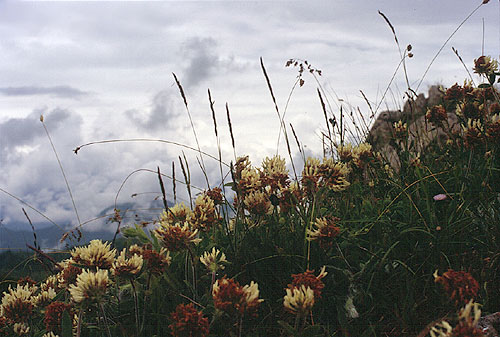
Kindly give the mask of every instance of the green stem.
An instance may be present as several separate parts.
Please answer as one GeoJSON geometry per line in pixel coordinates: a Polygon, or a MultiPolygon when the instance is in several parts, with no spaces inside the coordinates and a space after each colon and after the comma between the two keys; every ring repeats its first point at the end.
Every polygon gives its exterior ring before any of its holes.
{"type": "Polygon", "coordinates": [[[103,321],[107,331],[108,335],[108,337],[112,337],[109,326],[107,320],[103,305],[101,304],[99,304],[99,307],[101,311],[103,317],[103,321]]]}
{"type": "Polygon", "coordinates": [[[130,281],[133,291],[134,303],[134,307],[136,326],[136,333],[138,337],[139,335],[139,313],[138,300],[137,291],[135,285],[135,283],[133,279],[130,279],[130,281]]]}

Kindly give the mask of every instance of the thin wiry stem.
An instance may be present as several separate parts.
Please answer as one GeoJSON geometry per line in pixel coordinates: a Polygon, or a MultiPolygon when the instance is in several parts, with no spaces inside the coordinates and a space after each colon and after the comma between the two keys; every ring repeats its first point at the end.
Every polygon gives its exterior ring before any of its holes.
{"type": "Polygon", "coordinates": [[[58,163],[65,182],[68,191],[71,199],[72,203],[77,219],[79,226],[81,222],[75,202],[72,193],[70,186],[67,179],[66,175],[59,157],[54,145],[47,128],[44,122],[43,115],[39,118],[42,124],[50,143],[58,163]]]}
{"type": "MultiPolygon", "coordinates": [[[[174,145],[188,149],[193,151],[198,152],[208,157],[217,161],[218,159],[214,156],[205,152],[197,150],[197,149],[190,146],[171,141],[159,139],[138,138],[134,139],[115,139],[99,141],[87,143],[79,146],[72,151],[78,154],[78,152],[81,148],[86,147],[92,145],[109,143],[126,142],[157,142],[169,144],[174,145]]],[[[223,162],[221,163],[229,168],[229,165],[223,162]]]]}
{"type": "Polygon", "coordinates": [[[417,86],[415,91],[418,91],[419,88],[432,65],[442,51],[446,45],[457,32],[474,13],[478,10],[485,3],[483,2],[472,11],[458,26],[447,39],[435,55],[429,64],[421,78],[417,86]]]}
{"type": "Polygon", "coordinates": [[[0,187],[0,192],[2,192],[15,199],[28,207],[40,215],[51,223],[57,227],[62,231],[65,231],[62,227],[55,222],[40,211],[31,205],[20,198],[1,188],[0,187]]]}

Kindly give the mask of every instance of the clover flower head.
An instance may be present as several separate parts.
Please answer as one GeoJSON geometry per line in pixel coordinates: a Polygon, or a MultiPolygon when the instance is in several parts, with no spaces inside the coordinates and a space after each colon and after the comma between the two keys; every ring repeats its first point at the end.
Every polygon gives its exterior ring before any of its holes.
{"type": "Polygon", "coordinates": [[[101,303],[111,282],[108,276],[108,270],[101,270],[99,269],[95,272],[87,270],[83,270],[82,273],[77,276],[76,284],[70,285],[69,291],[74,302],[78,304],[82,304],[86,305],[96,303],[101,303]]]}
{"type": "Polygon", "coordinates": [[[133,256],[127,259],[126,256],[126,249],[123,249],[118,257],[113,264],[112,271],[114,276],[123,277],[131,277],[135,276],[139,274],[142,268],[143,264],[143,257],[135,253],[134,252],[133,256]]]}
{"type": "MultiPolygon", "coordinates": [[[[350,182],[346,179],[350,171],[349,167],[345,164],[341,162],[336,162],[331,158],[327,158],[329,159],[324,159],[319,169],[322,183],[333,191],[338,192],[342,191],[346,189],[350,186],[350,182]]],[[[354,152],[353,158],[354,162],[357,162],[359,167],[364,160],[365,156],[359,157],[359,153],[354,152]]],[[[371,144],[370,147],[371,150],[371,144]]]]}
{"type": "Polygon", "coordinates": [[[183,223],[187,221],[190,221],[193,216],[192,210],[183,203],[178,203],[172,207],[167,211],[165,210],[160,216],[160,224],[174,224],[179,222],[183,223]]]}
{"type": "Polygon", "coordinates": [[[471,299],[475,299],[479,290],[479,283],[474,279],[470,273],[463,271],[455,271],[450,269],[441,276],[438,275],[437,269],[434,274],[434,281],[441,284],[452,302],[457,306],[459,306],[469,302],[471,299]]]}
{"type": "Polygon", "coordinates": [[[186,304],[188,305],[180,304],[177,306],[175,311],[171,315],[172,323],[168,326],[171,330],[174,337],[204,337],[208,336],[209,332],[209,322],[207,318],[203,316],[202,312],[197,311],[192,303],[186,304]]]}
{"type": "Polygon", "coordinates": [[[37,289],[28,285],[22,286],[18,284],[16,288],[12,288],[9,286],[8,292],[4,292],[0,308],[0,316],[4,317],[14,322],[26,322],[30,317],[32,313],[34,306],[32,300],[32,296],[37,289]]]}
{"type": "Polygon", "coordinates": [[[338,145],[336,148],[339,160],[345,163],[349,163],[353,158],[353,148],[352,144],[348,144],[338,145]]]}
{"type": "Polygon", "coordinates": [[[405,137],[407,134],[408,127],[406,122],[404,124],[402,120],[396,121],[398,122],[393,123],[393,125],[395,136],[397,139],[401,139],[405,137]]]}
{"type": "Polygon", "coordinates": [[[297,314],[304,316],[311,310],[315,303],[314,292],[310,287],[306,288],[303,284],[300,288],[286,289],[286,294],[284,298],[283,304],[286,310],[292,313],[297,314]]]}
{"type": "Polygon", "coordinates": [[[219,222],[220,218],[217,213],[214,202],[207,194],[203,193],[197,197],[195,203],[195,207],[191,221],[192,227],[205,232],[211,229],[215,224],[219,222]]]}
{"type": "Polygon", "coordinates": [[[71,305],[59,301],[55,301],[47,306],[45,312],[45,316],[44,321],[47,332],[48,331],[54,335],[61,333],[61,325],[63,313],[66,311],[71,314],[71,309],[72,309],[71,305]]]}
{"type": "Polygon", "coordinates": [[[474,66],[473,71],[478,74],[480,74],[489,75],[498,71],[498,61],[494,59],[491,58],[491,56],[484,56],[484,55],[479,57],[479,58],[474,60],[474,66]]]}
{"type": "Polygon", "coordinates": [[[61,271],[56,275],[59,288],[63,289],[64,288],[68,288],[70,285],[75,283],[78,275],[82,272],[82,269],[76,266],[72,258],[63,261],[58,264],[61,271]]]}
{"type": "Polygon", "coordinates": [[[320,269],[320,273],[316,276],[314,274],[314,270],[306,270],[306,272],[297,274],[292,274],[292,283],[287,285],[289,289],[295,288],[299,288],[303,286],[312,289],[314,293],[314,298],[321,298],[321,292],[325,285],[321,280],[328,274],[326,271],[326,266],[324,266],[320,269]]]}
{"type": "Polygon", "coordinates": [[[471,148],[475,147],[477,145],[482,143],[484,139],[483,140],[484,129],[482,124],[480,120],[474,119],[469,118],[466,126],[462,125],[463,131],[463,136],[464,142],[466,147],[471,148]]]}
{"type": "Polygon", "coordinates": [[[244,201],[245,208],[252,214],[261,216],[264,215],[268,215],[272,213],[274,208],[270,200],[268,195],[264,192],[260,191],[254,191],[245,196],[244,201]]]}
{"type": "Polygon", "coordinates": [[[35,296],[32,297],[32,302],[35,307],[42,307],[48,305],[51,301],[53,299],[57,296],[56,291],[52,288],[48,288],[45,290],[41,290],[39,294],[35,296]]]}
{"type": "Polygon", "coordinates": [[[190,244],[197,244],[202,240],[198,237],[197,239],[198,229],[191,230],[188,222],[186,222],[181,226],[178,222],[174,225],[168,224],[163,223],[153,231],[155,236],[159,239],[161,243],[167,250],[172,251],[180,251],[188,248],[190,244]]]}
{"type": "Polygon", "coordinates": [[[288,173],[285,160],[278,155],[271,158],[266,157],[262,162],[261,177],[263,184],[271,187],[271,191],[275,191],[287,187],[289,184],[288,173]]]}
{"type": "Polygon", "coordinates": [[[340,228],[335,223],[340,219],[333,217],[323,217],[321,218],[317,218],[314,223],[315,228],[311,229],[307,229],[307,240],[312,241],[317,240],[322,248],[327,249],[331,247],[334,241],[332,240],[340,234],[340,228]]]}
{"type": "Polygon", "coordinates": [[[214,247],[213,248],[211,252],[206,252],[200,257],[200,261],[205,265],[208,270],[212,272],[216,272],[225,268],[224,264],[222,263],[227,263],[226,256],[225,254],[214,247]]]}
{"type": "Polygon", "coordinates": [[[253,282],[249,285],[242,287],[237,281],[224,277],[221,279],[216,281],[213,286],[212,293],[215,308],[224,312],[233,317],[239,317],[247,313],[254,314],[260,304],[263,300],[258,298],[259,295],[258,284],[253,282]]]}
{"type": "Polygon", "coordinates": [[[91,240],[88,246],[84,247],[75,247],[71,253],[72,258],[75,263],[84,265],[88,267],[93,267],[103,269],[110,269],[114,261],[116,254],[116,249],[111,249],[110,243],[104,243],[100,240],[91,240]]]}
{"type": "Polygon", "coordinates": [[[360,143],[360,144],[352,149],[353,161],[359,168],[363,167],[373,158],[372,145],[368,143],[360,143]]]}

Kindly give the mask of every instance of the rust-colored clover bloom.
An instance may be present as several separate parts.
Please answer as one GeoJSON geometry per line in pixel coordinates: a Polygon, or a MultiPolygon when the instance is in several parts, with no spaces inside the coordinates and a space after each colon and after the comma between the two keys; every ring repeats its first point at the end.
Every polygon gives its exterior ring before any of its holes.
{"type": "Polygon", "coordinates": [[[175,311],[171,315],[172,323],[168,326],[171,330],[174,337],[204,337],[208,336],[209,332],[209,322],[207,318],[203,316],[202,312],[197,311],[192,303],[186,304],[188,305],[180,304],[177,306],[175,311]]]}
{"type": "Polygon", "coordinates": [[[58,287],[62,289],[65,288],[69,288],[69,286],[75,283],[78,275],[82,272],[82,269],[74,265],[76,263],[70,258],[59,263],[58,265],[61,269],[57,276],[58,287]]]}
{"type": "Polygon", "coordinates": [[[197,238],[198,230],[196,229],[192,230],[190,227],[188,222],[186,222],[181,226],[178,222],[174,225],[166,223],[160,223],[160,226],[153,230],[154,234],[165,248],[170,251],[179,251],[183,250],[188,249],[190,244],[197,244],[202,240],[199,238],[197,238]]]}
{"type": "Polygon", "coordinates": [[[215,308],[226,313],[231,317],[239,317],[245,314],[254,314],[256,311],[259,305],[263,300],[258,298],[259,296],[258,284],[252,281],[249,285],[241,286],[237,281],[224,277],[221,279],[216,281],[213,287],[212,294],[215,308]]]}
{"type": "Polygon", "coordinates": [[[323,217],[321,218],[317,218],[314,223],[315,228],[311,229],[307,229],[307,240],[312,241],[318,241],[321,248],[326,249],[330,248],[334,241],[332,240],[340,234],[340,228],[335,223],[340,219],[333,217],[323,217]]]}
{"type": "Polygon", "coordinates": [[[151,244],[140,247],[135,244],[129,247],[130,253],[135,254],[141,255],[146,265],[144,269],[153,274],[159,275],[166,271],[169,266],[171,262],[170,252],[165,248],[161,248],[159,252],[152,249],[151,244]]]}
{"type": "Polygon", "coordinates": [[[473,71],[478,74],[481,74],[488,75],[498,71],[498,61],[497,61],[493,59],[489,56],[484,56],[484,55],[479,57],[479,58],[474,60],[474,66],[473,71]]]}
{"type": "Polygon", "coordinates": [[[211,199],[212,199],[215,205],[219,205],[223,204],[224,200],[221,188],[215,187],[213,188],[208,190],[204,193],[211,199]]]}
{"type": "Polygon", "coordinates": [[[475,303],[471,300],[465,307],[460,310],[459,319],[458,323],[453,330],[452,333],[454,337],[483,337],[484,335],[482,329],[478,328],[477,324],[481,316],[481,311],[477,303],[475,303]]]}
{"type": "Polygon", "coordinates": [[[479,288],[478,282],[474,279],[470,273],[463,271],[455,271],[450,269],[441,276],[439,276],[437,269],[434,274],[435,282],[441,284],[452,302],[458,307],[463,305],[476,298],[479,288]]]}
{"type": "Polygon", "coordinates": [[[116,253],[116,249],[111,249],[110,243],[104,243],[100,240],[91,240],[88,246],[74,248],[71,253],[73,261],[77,264],[81,264],[90,267],[98,268],[103,269],[110,269],[114,261],[116,253]]]}
{"type": "Polygon", "coordinates": [[[463,133],[463,137],[464,143],[467,148],[473,148],[483,143],[484,141],[484,129],[482,124],[479,120],[473,119],[475,120],[469,119],[466,126],[462,125],[463,133]]]}
{"type": "Polygon", "coordinates": [[[442,126],[444,121],[447,121],[447,114],[445,108],[441,105],[436,105],[426,110],[426,120],[436,126],[442,126]]]}
{"type": "Polygon", "coordinates": [[[498,114],[492,115],[490,120],[486,126],[486,135],[490,141],[498,143],[500,140],[500,113],[498,114]]]}
{"type": "Polygon", "coordinates": [[[307,270],[306,272],[297,274],[292,274],[292,283],[287,285],[289,289],[299,288],[302,286],[312,289],[315,298],[321,298],[321,292],[324,287],[324,283],[321,281],[327,274],[326,270],[326,266],[324,266],[320,269],[320,273],[316,276],[314,274],[314,270],[307,270]]]}
{"type": "Polygon", "coordinates": [[[55,301],[47,306],[46,308],[44,321],[47,331],[51,331],[55,334],[61,334],[61,326],[62,316],[65,310],[72,316],[72,305],[64,303],[59,301],[55,301]]]}
{"type": "Polygon", "coordinates": [[[22,286],[18,284],[16,288],[12,288],[9,286],[8,292],[4,292],[0,308],[0,316],[6,318],[11,321],[16,322],[27,322],[31,316],[34,306],[32,302],[32,296],[36,289],[27,285],[22,286]]]}

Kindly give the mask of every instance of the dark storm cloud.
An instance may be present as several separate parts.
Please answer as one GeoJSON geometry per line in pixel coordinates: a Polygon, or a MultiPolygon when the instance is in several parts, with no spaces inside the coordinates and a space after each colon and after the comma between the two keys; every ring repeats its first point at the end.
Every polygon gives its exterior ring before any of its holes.
{"type": "Polygon", "coordinates": [[[60,86],[45,87],[35,86],[8,87],[0,87],[0,93],[7,96],[23,96],[44,95],[48,95],[56,97],[67,98],[72,98],[76,99],[80,98],[89,94],[90,93],[65,85],[60,86]]]}

